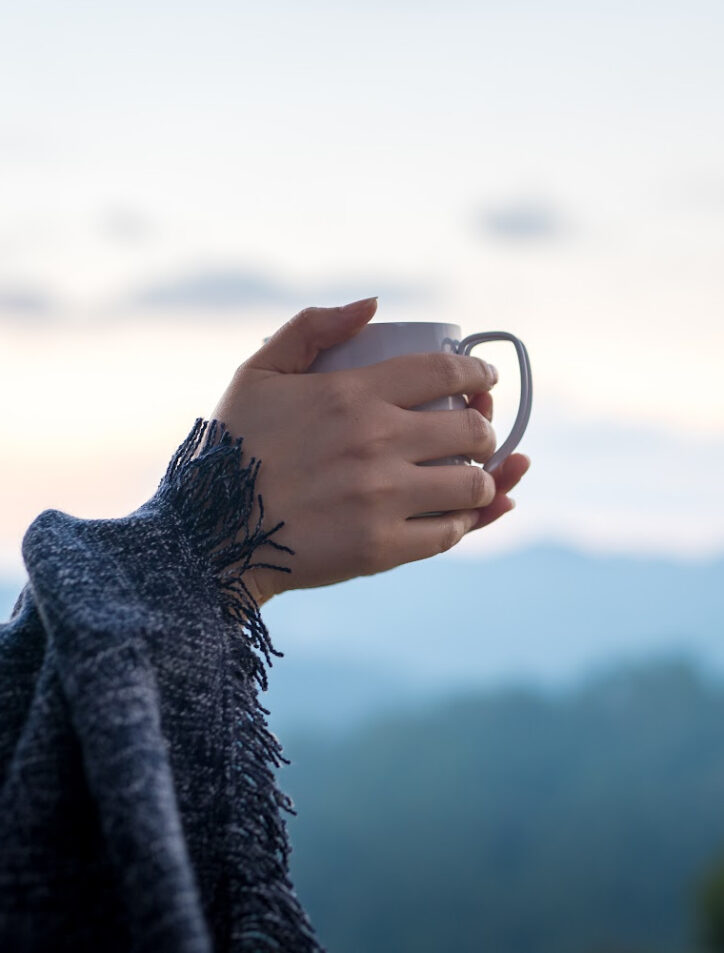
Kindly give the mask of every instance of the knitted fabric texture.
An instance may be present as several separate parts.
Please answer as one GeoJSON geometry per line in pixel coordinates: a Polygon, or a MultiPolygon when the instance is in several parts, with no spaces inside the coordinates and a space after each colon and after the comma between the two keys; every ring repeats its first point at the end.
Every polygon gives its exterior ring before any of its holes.
{"type": "Polygon", "coordinates": [[[198,419],[174,456],[153,498],[121,519],[82,520],[53,509],[42,512],[28,528],[21,547],[29,578],[7,623],[0,627],[0,949],[11,951],[206,953],[229,951],[317,953],[322,949],[289,881],[289,845],[282,811],[293,811],[291,801],[277,788],[273,769],[285,760],[258,700],[274,650],[256,602],[244,582],[245,570],[260,565],[288,572],[289,568],[252,561],[261,547],[293,552],[270,538],[282,524],[264,531],[262,498],[256,494],[259,516],[251,526],[259,459],[242,463],[242,438],[232,439],[222,423],[198,419]]]}

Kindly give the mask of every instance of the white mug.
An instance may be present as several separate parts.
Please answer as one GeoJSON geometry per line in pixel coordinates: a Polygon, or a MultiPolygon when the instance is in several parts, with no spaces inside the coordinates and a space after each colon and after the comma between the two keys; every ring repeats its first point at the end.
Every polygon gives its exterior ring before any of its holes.
{"type": "MultiPolygon", "coordinates": [[[[322,351],[309,368],[307,372],[323,372],[348,369],[368,365],[406,354],[442,351],[468,355],[477,344],[493,341],[508,341],[514,345],[520,366],[521,393],[517,415],[510,434],[483,467],[487,471],[493,471],[518,445],[527,426],[531,411],[532,389],[530,362],[524,344],[511,333],[500,331],[474,333],[462,339],[459,325],[434,322],[374,322],[364,326],[354,337],[322,351]]],[[[411,409],[418,410],[431,410],[464,409],[467,405],[462,395],[451,395],[426,402],[411,409]]],[[[418,465],[470,464],[471,460],[463,454],[424,462],[418,465]]]]}

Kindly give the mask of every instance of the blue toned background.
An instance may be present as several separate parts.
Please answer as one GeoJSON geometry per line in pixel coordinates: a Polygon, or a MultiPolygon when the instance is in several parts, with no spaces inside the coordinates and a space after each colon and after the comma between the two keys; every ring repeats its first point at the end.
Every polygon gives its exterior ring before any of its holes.
{"type": "MultiPolygon", "coordinates": [[[[295,883],[331,953],[396,950],[582,953],[715,949],[700,931],[716,917],[702,884],[724,855],[723,579],[724,561],[724,127],[721,120],[723,9],[714,2],[569,3],[288,2],[85,5],[35,0],[3,11],[0,35],[0,462],[0,617],[6,616],[25,577],[19,548],[25,527],[49,506],[83,517],[120,517],[148,498],[196,416],[209,414],[238,363],[299,308],[379,295],[377,320],[454,321],[464,331],[504,328],[524,338],[534,363],[534,412],[523,446],[534,465],[516,492],[517,510],[441,557],[326,589],[291,592],[265,606],[264,617],[284,658],[274,663],[267,706],[293,764],[280,773],[300,812],[291,822],[295,883]]],[[[513,357],[497,351],[496,423],[502,435],[513,417],[516,383],[513,357]]]]}

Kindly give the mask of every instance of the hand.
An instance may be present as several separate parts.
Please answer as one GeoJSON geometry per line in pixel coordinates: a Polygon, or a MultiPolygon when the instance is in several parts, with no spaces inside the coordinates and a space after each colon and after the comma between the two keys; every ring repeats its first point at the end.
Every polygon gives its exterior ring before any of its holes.
{"type": "Polygon", "coordinates": [[[281,327],[258,351],[240,365],[211,416],[225,423],[232,436],[243,436],[244,459],[261,459],[255,492],[264,498],[264,529],[285,521],[272,538],[294,550],[295,556],[275,551],[269,562],[290,567],[290,574],[259,567],[247,569],[243,579],[259,604],[287,589],[319,587],[362,575],[369,575],[446,551],[458,543],[467,531],[501,516],[508,504],[506,493],[522,475],[520,460],[504,468],[499,485],[481,467],[460,465],[421,467],[416,463],[460,453],[483,464],[495,450],[495,436],[485,413],[473,407],[454,411],[414,411],[409,408],[449,394],[484,395],[496,381],[496,371],[475,356],[435,353],[405,355],[362,368],[320,373],[305,373],[320,351],[348,339],[363,328],[376,312],[375,298],[341,308],[306,308],[281,327]],[[417,513],[445,511],[441,516],[408,519],[417,513]]]}
{"type": "MultiPolygon", "coordinates": [[[[530,458],[523,454],[517,453],[511,453],[492,473],[496,486],[496,493],[492,502],[478,510],[479,517],[477,523],[471,528],[470,532],[488,525],[515,507],[515,501],[507,495],[517,484],[530,467],[530,458]]],[[[472,395],[467,404],[479,411],[487,420],[492,422],[493,412],[493,400],[489,392],[472,395]]]]}

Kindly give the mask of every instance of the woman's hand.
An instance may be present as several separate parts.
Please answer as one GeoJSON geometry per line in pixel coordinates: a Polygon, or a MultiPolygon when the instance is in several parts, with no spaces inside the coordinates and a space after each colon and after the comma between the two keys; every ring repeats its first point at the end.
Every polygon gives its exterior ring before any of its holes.
{"type": "Polygon", "coordinates": [[[493,407],[488,392],[497,378],[493,368],[473,356],[437,353],[405,355],[357,369],[305,374],[320,351],[354,336],[376,312],[376,299],[368,299],[340,308],[306,308],[281,327],[255,354],[241,364],[211,416],[225,423],[232,436],[243,436],[244,460],[261,459],[255,491],[264,498],[264,529],[285,522],[272,539],[295,550],[294,556],[276,552],[273,562],[291,567],[290,574],[260,567],[247,569],[243,579],[259,604],[286,589],[319,587],[362,575],[369,575],[449,550],[469,531],[489,523],[513,506],[506,495],[528,468],[527,458],[514,454],[496,470],[496,479],[480,467],[458,465],[422,467],[416,463],[460,453],[483,464],[495,452],[495,437],[490,422],[493,407]],[[415,411],[408,409],[435,398],[455,394],[472,395],[469,408],[457,411],[415,411]],[[414,514],[443,510],[445,515],[410,519],[414,514]]]}
{"type": "MultiPolygon", "coordinates": [[[[512,453],[497,467],[492,475],[496,486],[496,492],[493,501],[488,505],[479,509],[479,517],[477,523],[473,526],[471,531],[488,525],[515,507],[515,501],[507,495],[518,483],[530,466],[530,459],[524,454],[512,453]]],[[[479,394],[471,395],[468,401],[469,406],[475,408],[491,422],[493,414],[493,403],[491,394],[487,391],[479,394]]]]}

